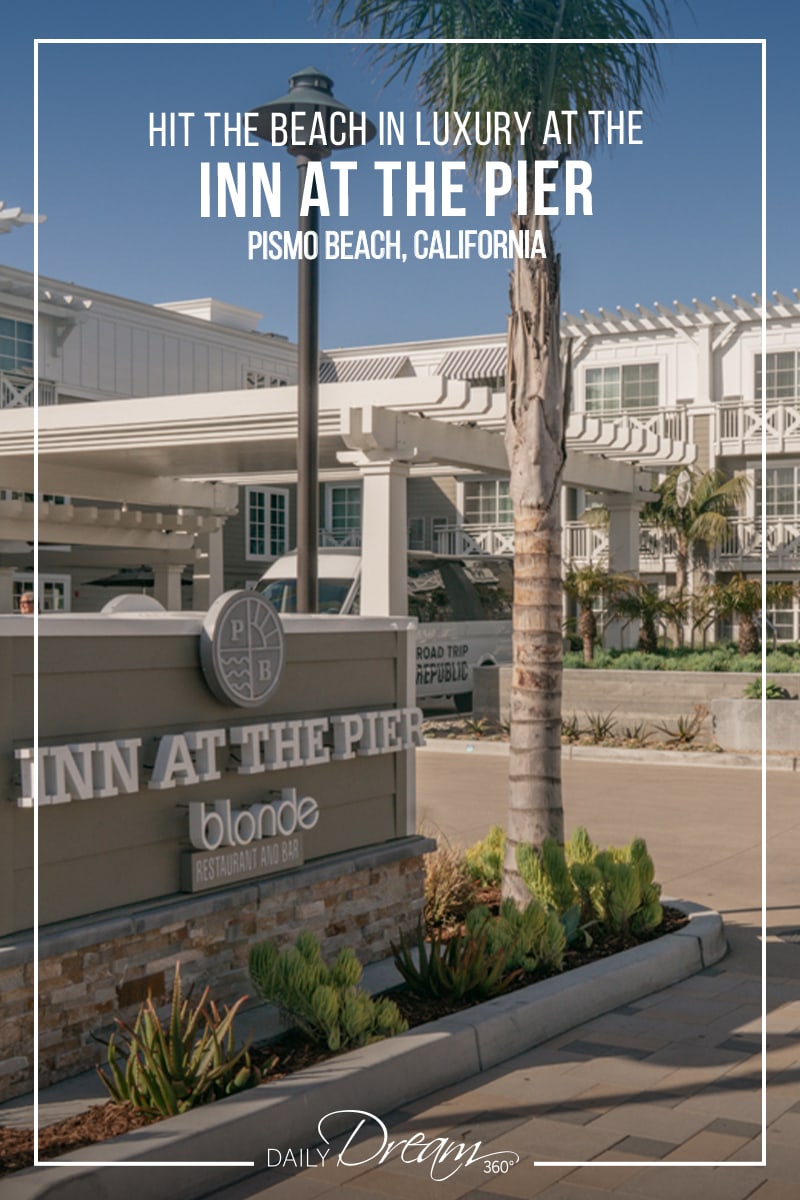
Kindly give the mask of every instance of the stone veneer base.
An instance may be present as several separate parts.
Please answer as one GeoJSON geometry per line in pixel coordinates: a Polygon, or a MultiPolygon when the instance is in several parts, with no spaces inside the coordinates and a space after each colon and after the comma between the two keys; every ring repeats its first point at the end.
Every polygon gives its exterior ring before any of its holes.
{"type": "MultiPolygon", "coordinates": [[[[268,938],[287,945],[305,928],[323,940],[327,956],[352,945],[363,964],[385,958],[401,930],[412,932],[424,905],[424,855],[435,847],[433,840],[415,836],[330,857],[287,874],[200,895],[185,894],[39,929],[39,1083],[41,1088],[88,1069],[103,1059],[103,1048],[94,1035],[106,1036],[115,1018],[132,1019],[149,990],[158,1004],[168,996],[177,962],[186,987],[211,985],[214,1000],[227,1004],[252,990],[247,970],[248,951],[255,942],[268,938]]],[[[29,1092],[33,1081],[33,934],[0,939],[0,1100],[29,1092]]]]}

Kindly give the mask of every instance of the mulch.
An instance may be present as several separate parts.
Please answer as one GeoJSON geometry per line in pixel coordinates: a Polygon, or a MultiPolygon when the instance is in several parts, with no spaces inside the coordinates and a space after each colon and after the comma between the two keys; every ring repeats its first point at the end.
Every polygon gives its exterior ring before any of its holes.
{"type": "MultiPolygon", "coordinates": [[[[109,1101],[41,1129],[39,1133],[39,1159],[50,1159],[92,1144],[110,1139],[152,1123],[153,1119],[143,1115],[130,1104],[109,1101]]],[[[268,1082],[334,1057],[327,1049],[314,1043],[298,1031],[289,1031],[277,1040],[252,1050],[252,1057],[268,1082]]],[[[590,947],[570,947],[565,954],[564,970],[569,970],[609,956],[677,930],[688,922],[688,917],[678,910],[665,907],[663,924],[654,932],[641,938],[625,940],[619,937],[597,938],[590,947]]],[[[417,997],[402,989],[394,989],[390,994],[411,1028],[478,1004],[457,1004],[417,997]]],[[[31,1166],[33,1162],[33,1130],[0,1126],[0,1176],[31,1166]]],[[[515,991],[559,972],[540,971],[520,976],[508,991],[515,991]]]]}

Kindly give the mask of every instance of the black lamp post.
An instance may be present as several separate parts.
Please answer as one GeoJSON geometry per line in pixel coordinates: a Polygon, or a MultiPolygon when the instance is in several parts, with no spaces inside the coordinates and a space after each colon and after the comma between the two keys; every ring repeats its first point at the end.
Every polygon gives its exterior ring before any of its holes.
{"type": "MultiPolygon", "coordinates": [[[[318,457],[319,289],[319,258],[298,258],[298,434],[297,457],[298,490],[297,507],[297,612],[312,613],[318,610],[318,547],[319,526],[318,457]]],[[[308,164],[329,156],[333,148],[346,148],[364,144],[376,135],[375,125],[364,118],[360,121],[350,120],[355,114],[332,96],[332,79],[312,66],[290,77],[288,94],[256,109],[255,134],[266,141],[284,143],[288,129],[287,150],[296,158],[299,172],[299,198],[303,196],[308,164]]],[[[318,234],[318,207],[310,204],[306,215],[299,206],[298,228],[303,246],[308,241],[306,233],[318,234]]]]}

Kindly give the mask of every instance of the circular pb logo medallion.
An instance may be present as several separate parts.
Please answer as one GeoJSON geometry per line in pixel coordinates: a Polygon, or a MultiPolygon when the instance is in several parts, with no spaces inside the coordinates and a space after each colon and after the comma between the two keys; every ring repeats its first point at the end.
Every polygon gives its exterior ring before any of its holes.
{"type": "Polygon", "coordinates": [[[284,660],[284,635],[279,616],[267,599],[258,592],[241,590],[227,592],[216,599],[207,613],[200,639],[201,664],[206,683],[214,695],[223,702],[243,707],[255,707],[263,704],[278,686],[284,660]]]}

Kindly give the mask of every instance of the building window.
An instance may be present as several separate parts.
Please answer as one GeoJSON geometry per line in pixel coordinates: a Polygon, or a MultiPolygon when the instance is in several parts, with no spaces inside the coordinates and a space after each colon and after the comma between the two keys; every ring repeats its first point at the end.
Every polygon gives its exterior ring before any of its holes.
{"type": "MultiPolygon", "coordinates": [[[[34,499],[34,494],[2,489],[0,492],[0,499],[5,500],[21,500],[27,502],[32,503],[34,499]]],[[[42,501],[56,505],[64,505],[70,502],[70,498],[66,496],[53,494],[43,494],[39,497],[42,501]]]]}
{"type": "Polygon", "coordinates": [[[513,509],[509,493],[509,482],[506,478],[492,480],[466,480],[463,486],[464,504],[463,513],[465,525],[513,525],[513,509]]]}
{"type": "Polygon", "coordinates": [[[800,514],[800,465],[786,465],[767,468],[762,489],[762,472],[757,468],[755,472],[755,514],[758,519],[763,514],[767,518],[797,518],[800,514]]]}
{"type": "MultiPolygon", "coordinates": [[[[38,612],[70,612],[70,575],[49,575],[40,573],[38,577],[38,612]]],[[[13,576],[13,608],[15,612],[20,612],[20,599],[23,593],[34,591],[34,580],[32,572],[13,576]]]]}
{"type": "Polygon", "coordinates": [[[285,553],[288,546],[288,492],[282,489],[249,487],[246,494],[245,526],[246,530],[246,559],[273,558],[285,553]]]}
{"type": "Polygon", "coordinates": [[[425,518],[421,516],[408,519],[408,550],[425,550],[425,518]]]}
{"type": "Polygon", "coordinates": [[[659,401],[659,367],[657,363],[643,363],[622,366],[587,368],[585,376],[585,412],[616,413],[621,411],[657,408],[659,401]]]}
{"type": "Polygon", "coordinates": [[[248,389],[258,389],[270,387],[280,387],[287,386],[288,382],[286,378],[275,376],[268,376],[265,371],[254,369],[247,369],[245,372],[245,387],[248,389]]]}
{"type": "Polygon", "coordinates": [[[798,640],[798,606],[791,603],[787,606],[778,608],[768,606],[765,612],[767,623],[767,638],[779,642],[792,642],[798,640]]]}
{"type": "Polygon", "coordinates": [[[31,323],[0,316],[0,371],[31,371],[33,366],[33,327],[31,323]]]}
{"type": "Polygon", "coordinates": [[[326,529],[336,539],[345,539],[353,535],[360,535],[361,527],[361,502],[362,492],[360,483],[347,483],[343,484],[327,484],[325,495],[326,529]]]}
{"type": "MultiPolygon", "coordinates": [[[[798,370],[800,366],[800,352],[792,350],[766,354],[766,400],[796,399],[800,393],[798,386],[798,370]]],[[[755,399],[762,399],[763,378],[762,373],[762,360],[760,355],[755,358],[755,399]]]]}

